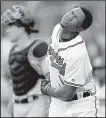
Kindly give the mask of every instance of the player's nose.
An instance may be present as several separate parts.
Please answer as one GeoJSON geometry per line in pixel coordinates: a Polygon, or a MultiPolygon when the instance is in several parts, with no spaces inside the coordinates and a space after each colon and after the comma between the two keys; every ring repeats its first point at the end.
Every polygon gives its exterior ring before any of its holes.
{"type": "Polygon", "coordinates": [[[71,22],[74,18],[74,16],[72,15],[71,16],[70,14],[69,19],[71,22]]]}

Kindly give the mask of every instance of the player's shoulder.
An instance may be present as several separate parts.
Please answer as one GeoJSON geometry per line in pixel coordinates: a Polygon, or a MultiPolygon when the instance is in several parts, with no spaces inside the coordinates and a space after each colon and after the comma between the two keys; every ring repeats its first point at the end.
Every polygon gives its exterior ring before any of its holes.
{"type": "Polygon", "coordinates": [[[8,38],[1,38],[2,40],[1,41],[1,45],[2,43],[1,47],[7,47],[5,46],[9,47],[13,45],[12,44],[8,38]]]}
{"type": "Polygon", "coordinates": [[[61,29],[59,28],[61,27],[59,23],[54,27],[54,31],[55,30],[61,29]]]}
{"type": "Polygon", "coordinates": [[[87,55],[87,51],[84,40],[83,40],[81,36],[79,36],[81,35],[77,36],[75,40],[72,41],[75,41],[71,44],[72,45],[68,47],[70,47],[68,50],[67,58],[70,58],[68,59],[72,58],[76,59],[85,58],[87,55]]]}
{"type": "Polygon", "coordinates": [[[80,48],[77,48],[74,50],[75,49],[69,50],[68,49],[67,58],[69,58],[70,61],[70,57],[71,58],[77,59],[86,58],[87,54],[87,51],[81,47],[82,48],[78,47],[80,48]]]}
{"type": "Polygon", "coordinates": [[[1,54],[4,56],[9,55],[10,50],[11,50],[14,45],[13,42],[12,44],[8,38],[2,38],[1,43],[1,54]]]}
{"type": "Polygon", "coordinates": [[[52,36],[56,34],[57,34],[57,33],[61,27],[60,24],[58,24],[54,27],[52,36]]]}

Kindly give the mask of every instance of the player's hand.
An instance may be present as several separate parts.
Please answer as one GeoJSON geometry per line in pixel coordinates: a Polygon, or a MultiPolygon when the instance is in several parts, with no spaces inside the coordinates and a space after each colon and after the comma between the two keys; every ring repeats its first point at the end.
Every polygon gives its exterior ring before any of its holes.
{"type": "Polygon", "coordinates": [[[50,83],[50,78],[47,78],[46,80],[49,85],[50,83]]]}
{"type": "Polygon", "coordinates": [[[48,84],[47,80],[42,80],[41,83],[41,91],[45,96],[47,93],[47,88],[50,87],[49,82],[48,84]]]}
{"type": "Polygon", "coordinates": [[[41,86],[46,86],[44,85],[48,84],[48,81],[45,79],[44,78],[41,82],[41,86]]]}

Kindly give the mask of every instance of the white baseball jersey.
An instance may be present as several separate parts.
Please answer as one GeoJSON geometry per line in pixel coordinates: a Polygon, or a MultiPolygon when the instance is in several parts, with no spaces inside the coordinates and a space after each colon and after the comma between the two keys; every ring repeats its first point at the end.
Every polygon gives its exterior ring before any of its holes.
{"type": "MultiPolygon", "coordinates": [[[[49,62],[50,76],[51,85],[53,88],[57,88],[61,87],[65,84],[70,85],[68,86],[73,86],[77,87],[76,93],[81,92],[88,91],[92,94],[95,94],[96,92],[96,88],[93,80],[92,73],[92,68],[88,54],[85,44],[85,43],[80,35],[79,35],[72,40],[65,42],[59,42],[59,32],[61,28],[60,24],[57,24],[54,29],[53,32],[51,39],[52,39],[52,43],[50,45],[48,49],[49,58],[49,62]]],[[[56,98],[52,97],[51,99],[50,112],[54,109],[53,114],[56,116],[65,116],[61,114],[66,112],[71,104],[71,102],[66,102],[56,98]],[[59,113],[60,111],[60,115],[58,115],[59,113]]]]}

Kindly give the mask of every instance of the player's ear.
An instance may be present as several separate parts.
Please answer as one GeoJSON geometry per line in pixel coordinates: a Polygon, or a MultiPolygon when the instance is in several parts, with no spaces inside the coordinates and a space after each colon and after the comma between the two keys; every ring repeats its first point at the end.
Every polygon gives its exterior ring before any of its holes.
{"type": "Polygon", "coordinates": [[[80,32],[84,31],[84,28],[82,28],[81,27],[80,32]]]}
{"type": "Polygon", "coordinates": [[[80,32],[84,31],[84,27],[83,29],[82,27],[77,30],[79,32],[80,32]]]}

